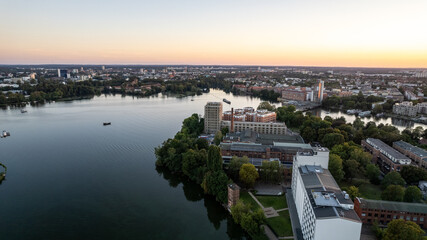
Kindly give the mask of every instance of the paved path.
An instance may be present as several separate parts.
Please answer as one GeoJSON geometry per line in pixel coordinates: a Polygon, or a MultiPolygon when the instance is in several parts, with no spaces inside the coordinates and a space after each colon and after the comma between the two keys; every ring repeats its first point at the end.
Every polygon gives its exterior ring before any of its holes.
{"type": "Polygon", "coordinates": [[[264,229],[264,231],[266,235],[269,239],[270,240],[278,240],[278,239],[271,229],[270,228],[270,227],[266,225],[262,225],[264,229]]]}
{"type": "Polygon", "coordinates": [[[284,209],[275,210],[278,212],[285,211],[285,210],[289,210],[289,208],[282,208],[284,209]]]}
{"type": "Polygon", "coordinates": [[[264,207],[253,194],[249,191],[248,192],[249,194],[261,208],[264,209],[264,207]]]}

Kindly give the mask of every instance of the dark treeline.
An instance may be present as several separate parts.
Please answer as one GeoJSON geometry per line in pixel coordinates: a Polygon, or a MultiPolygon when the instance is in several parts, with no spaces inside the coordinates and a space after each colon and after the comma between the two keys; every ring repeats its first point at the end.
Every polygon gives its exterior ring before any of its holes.
{"type": "MultiPolygon", "coordinates": [[[[333,108],[345,110],[352,109],[359,109],[365,111],[372,109],[372,104],[378,102],[384,101],[384,98],[375,96],[364,96],[360,91],[358,95],[343,97],[339,97],[335,95],[331,96],[327,98],[322,102],[322,106],[326,108],[333,108]]],[[[382,110],[387,111],[391,111],[394,101],[389,99],[386,103],[382,104],[382,110]]]]}
{"type": "MultiPolygon", "coordinates": [[[[224,90],[226,92],[230,92],[232,87],[231,83],[223,80],[222,76],[214,77],[202,77],[196,80],[188,80],[184,81],[178,80],[165,81],[156,79],[148,79],[136,81],[137,77],[130,77],[127,82],[123,77],[115,76],[109,81],[90,80],[78,82],[68,81],[64,82],[62,81],[40,78],[38,84],[34,85],[29,83],[21,83],[19,88],[24,93],[17,93],[9,92],[5,94],[0,91],[0,106],[11,105],[21,105],[28,102],[35,102],[42,103],[46,101],[52,101],[85,97],[90,97],[104,93],[116,93],[132,95],[144,97],[154,95],[160,93],[166,93],[190,95],[198,95],[202,94],[203,89],[216,88],[224,90]],[[136,88],[141,88],[141,91],[132,91],[136,88]],[[29,96],[29,98],[25,98],[24,94],[29,96]]],[[[3,91],[12,90],[9,88],[4,88],[3,91]]]]}
{"type": "MultiPolygon", "coordinates": [[[[222,204],[226,204],[227,200],[227,184],[232,183],[232,181],[223,169],[223,163],[220,148],[215,145],[209,145],[207,141],[197,137],[202,133],[204,126],[204,120],[194,113],[192,116],[184,120],[181,130],[172,138],[167,140],[159,147],[154,150],[157,157],[156,166],[159,168],[166,168],[174,174],[185,177],[201,186],[205,194],[214,196],[216,200],[222,204]]],[[[231,209],[234,221],[242,226],[243,229],[255,239],[265,239],[260,226],[265,223],[265,218],[262,211],[252,212],[248,211],[249,206],[245,206],[240,203],[231,209]]],[[[248,167],[249,171],[254,170],[256,171],[254,166],[250,164],[245,164],[246,160],[235,158],[236,164],[240,170],[238,174],[241,175],[242,168],[248,167]]],[[[273,169],[274,167],[266,168],[265,170],[273,169]]],[[[252,178],[249,174],[248,178],[252,178]]]]}

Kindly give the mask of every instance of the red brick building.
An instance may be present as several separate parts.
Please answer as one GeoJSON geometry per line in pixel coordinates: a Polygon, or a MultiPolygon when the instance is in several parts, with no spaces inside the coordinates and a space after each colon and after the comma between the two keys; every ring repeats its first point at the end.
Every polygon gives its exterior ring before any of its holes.
{"type": "Polygon", "coordinates": [[[361,144],[365,150],[372,154],[372,162],[378,165],[380,169],[383,173],[388,173],[392,171],[400,171],[404,165],[411,165],[411,160],[407,157],[380,140],[372,138],[365,139],[367,140],[362,140],[361,144]]]}
{"type": "Polygon", "coordinates": [[[307,97],[306,98],[307,94],[305,91],[292,90],[288,89],[282,91],[282,99],[290,100],[301,101],[305,101],[307,97]]]}
{"type": "Polygon", "coordinates": [[[354,209],[364,224],[372,224],[376,221],[381,225],[385,226],[391,221],[395,219],[402,219],[408,221],[412,221],[419,225],[422,229],[427,229],[427,204],[417,203],[396,202],[390,201],[375,200],[371,200],[360,198],[356,198],[354,202],[354,209]]]}

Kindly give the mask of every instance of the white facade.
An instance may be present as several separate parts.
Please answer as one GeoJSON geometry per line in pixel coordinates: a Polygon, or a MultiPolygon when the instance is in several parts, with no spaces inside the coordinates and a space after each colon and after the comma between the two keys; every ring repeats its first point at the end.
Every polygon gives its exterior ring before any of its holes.
{"type": "Polygon", "coordinates": [[[349,200],[348,195],[341,191],[330,173],[327,169],[329,157],[329,153],[327,149],[315,148],[314,153],[309,155],[297,154],[294,159],[292,175],[292,182],[291,186],[294,199],[303,237],[304,240],[321,240],[325,239],[330,240],[360,240],[362,223],[353,209],[353,202],[349,200]],[[323,196],[325,204],[321,204],[323,196]]]}
{"type": "Polygon", "coordinates": [[[333,219],[327,219],[317,220],[316,223],[315,236],[317,237],[314,239],[333,239],[352,240],[352,239],[356,240],[360,240],[361,230],[361,223],[340,218],[335,218],[333,219]]]}
{"type": "Polygon", "coordinates": [[[417,106],[413,106],[412,102],[402,102],[401,104],[397,103],[394,105],[393,106],[393,113],[400,115],[409,116],[413,117],[417,115],[418,109],[418,107],[417,106]]]}

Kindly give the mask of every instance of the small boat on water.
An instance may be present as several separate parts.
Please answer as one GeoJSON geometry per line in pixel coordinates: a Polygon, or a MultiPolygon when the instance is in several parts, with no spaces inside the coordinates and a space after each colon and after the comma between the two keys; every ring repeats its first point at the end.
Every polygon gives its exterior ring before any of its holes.
{"type": "Polygon", "coordinates": [[[103,124],[104,126],[111,125],[111,122],[104,122],[103,124]]]}
{"type": "Polygon", "coordinates": [[[27,113],[27,110],[23,109],[21,109],[21,113],[27,113]]]}
{"type": "Polygon", "coordinates": [[[228,104],[232,104],[230,103],[232,102],[224,98],[223,101],[224,102],[228,104]]]}
{"type": "Polygon", "coordinates": [[[4,138],[10,136],[10,132],[8,132],[5,130],[4,129],[1,135],[1,138],[4,138]]]}
{"type": "Polygon", "coordinates": [[[191,101],[194,101],[194,99],[191,99],[191,101]]]}

